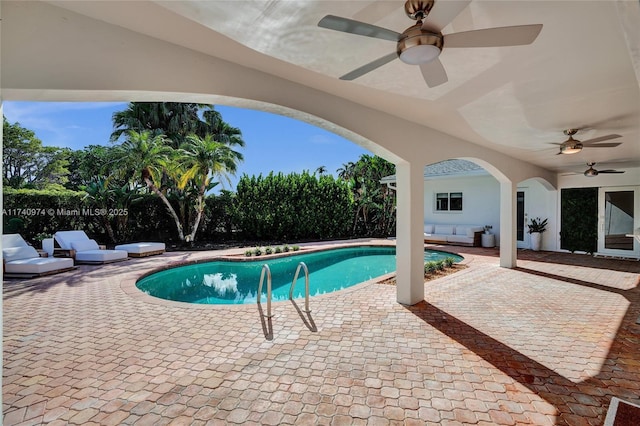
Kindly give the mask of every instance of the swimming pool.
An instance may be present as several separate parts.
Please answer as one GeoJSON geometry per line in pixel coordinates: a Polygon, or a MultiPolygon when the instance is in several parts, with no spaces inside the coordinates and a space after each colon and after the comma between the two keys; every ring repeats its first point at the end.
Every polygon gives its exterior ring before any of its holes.
{"type": "MultiPolygon", "coordinates": [[[[272,297],[274,301],[288,299],[290,287],[297,267],[300,262],[305,262],[309,271],[310,296],[337,291],[394,271],[396,267],[395,247],[378,247],[363,246],[335,249],[270,259],[260,258],[248,261],[233,261],[221,260],[178,267],[154,273],[139,280],[135,285],[144,292],[155,297],[169,300],[200,304],[238,304],[257,303],[257,289],[263,265],[268,263],[272,276],[272,297]]],[[[444,259],[451,256],[458,263],[463,257],[448,253],[431,250],[425,250],[425,261],[444,259]]],[[[302,271],[295,286],[294,298],[304,297],[304,277],[302,271]]],[[[266,291],[266,285],[263,285],[263,295],[266,291]]]]}

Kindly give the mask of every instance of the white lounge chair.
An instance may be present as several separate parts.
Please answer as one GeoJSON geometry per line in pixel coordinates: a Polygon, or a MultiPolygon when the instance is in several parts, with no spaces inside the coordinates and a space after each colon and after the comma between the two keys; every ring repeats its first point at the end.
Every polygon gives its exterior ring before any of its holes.
{"type": "Polygon", "coordinates": [[[74,263],[73,259],[65,258],[40,257],[36,249],[26,243],[20,234],[7,234],[2,236],[3,270],[5,276],[28,277],[58,273],[74,269],[74,263]]]}
{"type": "Polygon", "coordinates": [[[63,252],[77,261],[77,263],[85,263],[98,264],[114,262],[128,259],[128,252],[121,250],[111,250],[101,249],[95,240],[88,238],[84,231],[78,230],[73,231],[58,231],[54,236],[55,241],[59,245],[59,249],[53,251],[59,253],[63,252]]]}
{"type": "Polygon", "coordinates": [[[131,243],[114,246],[116,250],[122,250],[127,251],[130,257],[144,257],[154,255],[161,254],[165,252],[165,244],[157,242],[139,242],[135,243],[131,243]]]}

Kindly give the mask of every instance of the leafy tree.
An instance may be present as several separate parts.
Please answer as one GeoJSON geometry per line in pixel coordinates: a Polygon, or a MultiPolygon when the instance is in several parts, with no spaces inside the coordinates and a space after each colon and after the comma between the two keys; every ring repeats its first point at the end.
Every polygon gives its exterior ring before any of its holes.
{"type": "Polygon", "coordinates": [[[382,178],[395,173],[395,166],[380,157],[363,154],[357,162],[350,162],[345,164],[337,171],[340,178],[348,182],[353,194],[354,201],[356,206],[354,214],[352,233],[355,235],[380,236],[392,235],[395,228],[395,192],[379,182],[382,178]]]}
{"type": "MultiPolygon", "coordinates": [[[[76,190],[82,187],[90,184],[98,179],[108,177],[114,174],[114,162],[119,149],[115,146],[90,145],[81,150],[71,151],[68,157],[70,173],[68,177],[68,181],[65,185],[68,189],[76,190]]],[[[125,183],[125,180],[116,183],[120,185],[125,183]]]]}
{"type": "Polygon", "coordinates": [[[41,141],[36,137],[34,132],[21,126],[17,123],[11,124],[3,116],[3,185],[15,188],[32,188],[39,189],[59,187],[67,182],[68,168],[68,157],[71,150],[47,146],[43,146],[41,141]]]}

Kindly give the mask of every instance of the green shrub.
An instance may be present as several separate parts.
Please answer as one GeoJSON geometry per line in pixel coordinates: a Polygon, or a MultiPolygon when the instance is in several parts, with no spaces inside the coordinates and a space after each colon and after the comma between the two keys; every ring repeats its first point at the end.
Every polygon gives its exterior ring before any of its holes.
{"type": "Polygon", "coordinates": [[[272,247],[266,247],[265,252],[266,256],[267,255],[273,254],[273,250],[274,251],[272,247]]]}
{"type": "Polygon", "coordinates": [[[252,250],[246,250],[245,252],[245,256],[247,257],[251,257],[253,253],[252,250]]]}
{"type": "Polygon", "coordinates": [[[316,177],[307,172],[285,175],[281,173],[275,174],[273,172],[266,176],[250,177],[244,175],[239,179],[235,200],[235,222],[246,238],[276,240],[341,238],[350,236],[352,229],[354,207],[352,194],[348,182],[328,176],[316,177]]]}
{"type": "Polygon", "coordinates": [[[435,266],[438,271],[442,271],[445,269],[445,265],[444,260],[437,260],[439,261],[435,261],[435,266]]]}
{"type": "Polygon", "coordinates": [[[290,251],[290,247],[288,245],[284,245],[282,249],[284,253],[285,252],[286,253],[290,251]]]}
{"type": "Polygon", "coordinates": [[[294,252],[299,251],[300,247],[296,245],[295,244],[292,248],[292,249],[294,252]]]}
{"type": "Polygon", "coordinates": [[[262,250],[258,247],[253,250],[253,254],[256,256],[261,256],[262,254],[262,250]]]}
{"type": "Polygon", "coordinates": [[[448,257],[443,260],[445,261],[443,261],[446,268],[451,268],[455,262],[455,259],[451,257],[448,257]]]}
{"type": "Polygon", "coordinates": [[[429,261],[425,263],[424,269],[426,274],[430,274],[435,273],[437,269],[437,265],[435,261],[429,261]]]}
{"type": "Polygon", "coordinates": [[[277,246],[274,251],[277,254],[282,253],[282,248],[279,246],[277,246]]]}

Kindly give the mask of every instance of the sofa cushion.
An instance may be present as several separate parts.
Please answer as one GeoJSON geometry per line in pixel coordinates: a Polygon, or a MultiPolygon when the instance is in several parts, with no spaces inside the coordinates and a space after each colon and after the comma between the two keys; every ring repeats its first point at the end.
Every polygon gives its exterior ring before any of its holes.
{"type": "Polygon", "coordinates": [[[448,235],[429,234],[425,234],[424,239],[430,242],[447,242],[447,239],[448,235]]]}
{"type": "Polygon", "coordinates": [[[465,235],[449,235],[445,238],[447,238],[447,242],[454,243],[458,243],[473,244],[474,242],[474,237],[469,237],[465,235]]]}
{"type": "Polygon", "coordinates": [[[76,252],[80,252],[92,250],[99,250],[99,246],[95,240],[90,239],[88,240],[79,240],[71,241],[71,248],[75,250],[76,252]]]}
{"type": "Polygon", "coordinates": [[[447,235],[453,235],[454,233],[454,226],[450,225],[435,225],[434,234],[447,235]]]}
{"type": "Polygon", "coordinates": [[[4,261],[9,262],[18,260],[23,259],[35,258],[39,258],[39,255],[36,249],[31,246],[27,246],[11,247],[7,247],[2,249],[4,261]]]}
{"type": "Polygon", "coordinates": [[[476,225],[457,225],[455,234],[458,235],[463,235],[469,237],[473,237],[475,232],[482,232],[484,229],[484,227],[476,225]]]}

